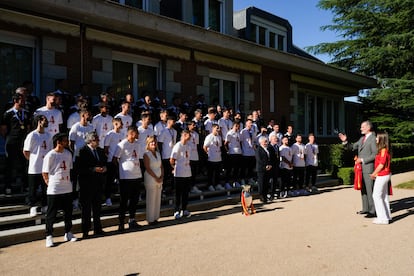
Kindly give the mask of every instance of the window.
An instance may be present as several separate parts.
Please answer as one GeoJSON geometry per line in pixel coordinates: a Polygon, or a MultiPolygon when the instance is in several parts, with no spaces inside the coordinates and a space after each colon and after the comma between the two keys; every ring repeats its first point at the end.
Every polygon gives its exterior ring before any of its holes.
{"type": "Polygon", "coordinates": [[[262,45],[266,46],[266,29],[263,27],[259,26],[259,32],[258,43],[262,45]]]}
{"type": "Polygon", "coordinates": [[[193,14],[193,24],[206,28],[220,32],[224,32],[224,13],[224,6],[222,0],[192,0],[193,14]]]}
{"type": "MultiPolygon", "coordinates": [[[[0,88],[2,101],[5,103],[7,99],[10,99],[16,88],[22,85],[23,81],[32,81],[36,83],[35,64],[35,58],[36,54],[35,47],[35,42],[34,38],[19,35],[15,35],[11,33],[1,32],[0,30],[0,88]]],[[[40,87],[36,87],[38,91],[40,87]]]]}
{"type": "Polygon", "coordinates": [[[285,42],[285,37],[282,35],[278,35],[277,38],[278,36],[278,40],[277,49],[282,51],[285,50],[284,44],[285,42]]]}
{"type": "Polygon", "coordinates": [[[113,52],[113,76],[112,85],[114,89],[116,98],[121,99],[127,91],[131,91],[136,99],[144,93],[149,92],[149,93],[154,92],[160,88],[160,79],[159,75],[160,65],[159,61],[155,59],[117,52],[113,52]]]}
{"type": "MultiPolygon", "coordinates": [[[[161,0],[160,3],[160,14],[165,16],[179,20],[182,20],[182,0],[161,0]]],[[[193,23],[197,26],[198,24],[193,23]]]]}
{"type": "Polygon", "coordinates": [[[148,0],[111,0],[118,3],[119,3],[123,5],[134,7],[140,9],[147,10],[148,8],[148,0]]]}
{"type": "Polygon", "coordinates": [[[253,24],[251,24],[250,29],[250,35],[249,40],[255,42],[256,42],[257,25],[253,24]]]}
{"type": "Polygon", "coordinates": [[[328,96],[315,96],[302,92],[298,92],[297,121],[297,125],[296,129],[301,131],[305,134],[312,132],[319,136],[330,136],[335,135],[333,130],[339,128],[340,102],[327,97],[328,96]],[[302,117],[302,113],[307,115],[302,117]]]}
{"type": "Polygon", "coordinates": [[[272,48],[276,48],[276,34],[273,32],[269,32],[269,47],[272,48]]]}
{"type": "Polygon", "coordinates": [[[239,95],[238,90],[239,83],[239,79],[238,75],[224,72],[217,72],[215,71],[210,73],[210,86],[208,98],[208,103],[211,105],[215,105],[219,104],[222,106],[230,107],[234,109],[237,107],[239,95]]]}

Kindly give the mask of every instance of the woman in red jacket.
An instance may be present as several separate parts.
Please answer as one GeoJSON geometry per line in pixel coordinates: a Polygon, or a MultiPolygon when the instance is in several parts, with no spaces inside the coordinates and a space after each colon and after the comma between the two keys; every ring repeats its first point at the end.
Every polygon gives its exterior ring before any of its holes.
{"type": "Polygon", "coordinates": [[[377,146],[378,152],[375,159],[375,168],[374,172],[369,176],[375,180],[373,192],[373,198],[377,217],[373,221],[374,224],[389,224],[391,217],[390,206],[388,196],[389,187],[388,185],[390,181],[391,175],[390,166],[391,162],[391,158],[389,150],[389,139],[387,133],[378,133],[376,137],[377,146]]]}

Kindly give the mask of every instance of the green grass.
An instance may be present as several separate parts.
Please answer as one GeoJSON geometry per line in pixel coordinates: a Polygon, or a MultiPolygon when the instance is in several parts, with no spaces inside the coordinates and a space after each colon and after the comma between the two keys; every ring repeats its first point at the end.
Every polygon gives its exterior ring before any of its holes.
{"type": "Polygon", "coordinates": [[[396,188],[407,189],[414,189],[414,180],[411,181],[403,183],[397,185],[396,188]]]}

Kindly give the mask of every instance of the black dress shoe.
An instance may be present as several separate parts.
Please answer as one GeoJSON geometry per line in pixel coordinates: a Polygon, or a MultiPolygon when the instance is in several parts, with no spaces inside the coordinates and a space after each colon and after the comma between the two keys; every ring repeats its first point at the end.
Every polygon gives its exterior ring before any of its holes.
{"type": "Polygon", "coordinates": [[[103,230],[97,230],[99,231],[94,231],[94,235],[98,236],[102,236],[106,234],[105,233],[103,230]]]}
{"type": "Polygon", "coordinates": [[[88,233],[84,233],[83,232],[82,239],[89,239],[90,237],[88,233]]]}
{"type": "Polygon", "coordinates": [[[356,214],[363,215],[368,214],[368,212],[366,211],[361,211],[363,210],[356,212],[356,214]]]}
{"type": "Polygon", "coordinates": [[[368,213],[365,215],[365,218],[372,218],[376,217],[376,214],[368,213]]]}

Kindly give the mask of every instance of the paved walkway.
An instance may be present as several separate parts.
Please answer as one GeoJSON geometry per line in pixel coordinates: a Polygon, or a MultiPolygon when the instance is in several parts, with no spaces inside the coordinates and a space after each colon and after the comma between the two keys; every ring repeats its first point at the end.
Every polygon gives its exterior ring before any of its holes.
{"type": "MultiPolygon", "coordinates": [[[[370,220],[354,213],[361,209],[359,192],[344,186],[323,188],[320,194],[303,197],[289,198],[265,205],[257,204],[258,213],[248,217],[242,216],[240,206],[230,205],[205,211],[195,212],[191,218],[175,222],[171,217],[163,218],[158,227],[146,227],[141,231],[117,234],[115,227],[106,228],[108,236],[72,243],[62,243],[62,237],[55,237],[58,247],[46,249],[44,240],[7,247],[0,250],[0,275],[89,275],[93,274],[106,275],[366,275],[412,275],[414,266],[414,239],[412,238],[414,221],[414,190],[395,189],[391,201],[393,216],[393,223],[389,225],[373,225],[370,220]]],[[[393,176],[393,185],[414,179],[414,172],[393,176]]]]}

